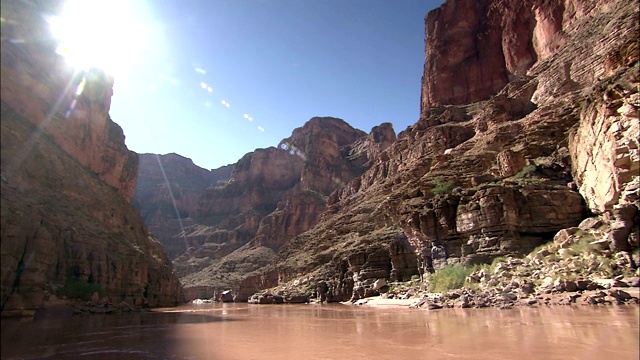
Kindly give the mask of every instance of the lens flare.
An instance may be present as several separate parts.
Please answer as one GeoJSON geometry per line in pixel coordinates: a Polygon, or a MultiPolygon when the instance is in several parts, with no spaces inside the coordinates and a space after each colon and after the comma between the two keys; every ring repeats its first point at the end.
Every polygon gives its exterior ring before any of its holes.
{"type": "Polygon", "coordinates": [[[51,34],[58,42],[56,52],[63,57],[76,69],[99,68],[113,75],[125,71],[132,60],[143,52],[150,41],[149,31],[141,20],[134,15],[133,2],[124,0],[68,0],[65,4],[61,15],[48,18],[51,34]]]}

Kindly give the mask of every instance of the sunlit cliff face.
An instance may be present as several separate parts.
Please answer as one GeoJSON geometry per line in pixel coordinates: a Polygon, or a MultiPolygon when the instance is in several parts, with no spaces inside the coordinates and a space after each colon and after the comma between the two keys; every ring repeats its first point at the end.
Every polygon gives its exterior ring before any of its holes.
{"type": "Polygon", "coordinates": [[[111,0],[68,0],[64,3],[62,11],[59,15],[48,17],[51,34],[57,42],[56,52],[64,57],[71,66],[78,70],[87,70],[93,68],[101,69],[113,76],[124,75],[132,63],[139,60],[141,55],[157,44],[152,36],[152,23],[148,18],[149,12],[145,10],[143,1],[111,0]]]}

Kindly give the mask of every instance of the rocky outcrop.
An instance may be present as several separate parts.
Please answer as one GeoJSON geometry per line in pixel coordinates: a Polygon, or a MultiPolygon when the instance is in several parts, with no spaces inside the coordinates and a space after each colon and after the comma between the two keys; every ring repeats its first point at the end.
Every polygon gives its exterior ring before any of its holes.
{"type": "Polygon", "coordinates": [[[0,90],[3,110],[11,111],[30,122],[44,133],[54,138],[57,144],[81,164],[96,173],[104,181],[115,188],[127,200],[131,199],[135,185],[138,162],[137,155],[126,148],[122,129],[110,119],[108,114],[112,92],[113,79],[100,70],[79,72],[68,66],[63,58],[55,54],[56,44],[49,33],[48,23],[44,19],[50,9],[43,5],[24,4],[18,1],[9,1],[3,4],[3,16],[7,20],[3,22],[2,59],[0,70],[0,90]]]}
{"type": "MultiPolygon", "coordinates": [[[[361,157],[353,154],[352,144],[366,136],[364,132],[354,129],[344,121],[338,121],[334,118],[315,117],[309,120],[303,127],[295,129],[290,137],[281,141],[278,147],[304,160],[304,167],[300,174],[301,189],[314,191],[327,195],[337,188],[358,175],[365,169],[362,161],[353,161],[361,157]]],[[[375,152],[379,146],[388,146],[388,142],[383,136],[379,136],[380,143],[370,149],[375,152]]],[[[376,128],[372,132],[371,138],[379,132],[376,128]]],[[[394,138],[395,134],[391,128],[394,138]]]]}
{"type": "MultiPolygon", "coordinates": [[[[617,76],[613,76],[593,90],[593,99],[586,104],[581,116],[580,124],[570,137],[570,146],[572,158],[574,178],[581,192],[592,210],[599,213],[613,209],[613,205],[630,203],[640,207],[638,192],[638,174],[640,170],[640,161],[638,137],[640,133],[639,114],[640,99],[638,92],[638,77],[635,69],[630,69],[617,76]]],[[[635,62],[639,61],[636,41],[635,62]]]]}
{"type": "Polygon", "coordinates": [[[107,114],[111,95],[111,80],[98,70],[78,75],[66,67],[64,60],[56,55],[53,42],[48,41],[42,5],[23,2],[3,2],[1,101],[2,122],[1,141],[1,215],[0,219],[1,262],[0,302],[3,315],[32,314],[48,302],[55,302],[59,298],[83,301],[81,309],[132,309],[144,306],[171,306],[181,302],[181,287],[159,242],[146,231],[139,215],[128,202],[135,182],[137,156],[127,150],[121,129],[109,119],[107,114]]]}

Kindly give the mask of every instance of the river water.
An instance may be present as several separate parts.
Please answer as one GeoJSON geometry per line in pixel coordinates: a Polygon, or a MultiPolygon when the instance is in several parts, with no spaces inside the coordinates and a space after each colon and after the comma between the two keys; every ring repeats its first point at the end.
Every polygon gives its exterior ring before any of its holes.
{"type": "Polygon", "coordinates": [[[279,359],[542,359],[546,360],[559,359],[639,359],[639,306],[518,308],[509,310],[483,309],[445,309],[433,311],[393,307],[373,307],[335,304],[313,305],[262,305],[210,303],[150,312],[114,315],[54,316],[34,320],[20,319],[1,319],[1,359],[220,359],[279,359]]]}

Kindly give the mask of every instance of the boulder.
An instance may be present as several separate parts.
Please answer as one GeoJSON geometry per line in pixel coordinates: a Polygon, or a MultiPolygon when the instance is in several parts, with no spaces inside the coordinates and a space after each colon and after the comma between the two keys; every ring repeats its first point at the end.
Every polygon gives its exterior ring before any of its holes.
{"type": "Polygon", "coordinates": [[[227,303],[230,302],[234,302],[234,296],[233,291],[229,290],[224,290],[226,291],[221,292],[219,296],[219,301],[227,303]]]}

